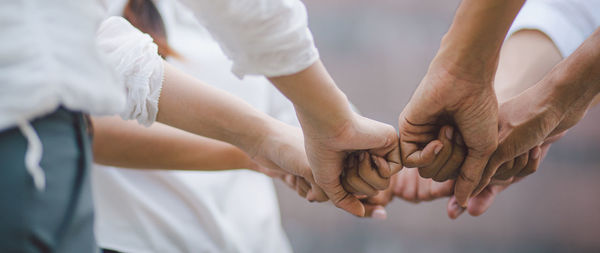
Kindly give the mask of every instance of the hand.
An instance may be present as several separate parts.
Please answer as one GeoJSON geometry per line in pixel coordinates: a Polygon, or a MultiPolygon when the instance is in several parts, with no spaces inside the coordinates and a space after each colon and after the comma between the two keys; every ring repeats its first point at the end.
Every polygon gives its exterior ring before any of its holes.
{"type": "MultiPolygon", "coordinates": [[[[270,169],[250,160],[248,165],[246,167],[251,170],[264,174],[272,178],[279,179],[283,181],[286,185],[297,192],[301,197],[306,199],[310,202],[315,202],[313,201],[322,202],[327,201],[328,199],[324,192],[316,185],[313,188],[313,185],[303,177],[291,174],[280,170],[280,168],[270,169]]],[[[311,173],[309,169],[308,173],[301,173],[303,174],[307,174],[311,173]]]]}
{"type": "Polygon", "coordinates": [[[315,182],[306,156],[301,129],[279,122],[276,126],[272,127],[273,131],[264,137],[264,139],[253,149],[257,151],[253,154],[250,154],[253,160],[250,166],[252,169],[265,174],[271,177],[281,179],[291,188],[297,191],[299,195],[311,202],[315,201],[320,202],[327,201],[328,197],[323,191],[315,182]]]}
{"type": "MultiPolygon", "coordinates": [[[[455,194],[460,204],[464,206],[472,192],[479,183],[484,168],[489,158],[496,148],[498,135],[497,119],[497,100],[492,86],[493,72],[481,74],[481,78],[464,77],[456,71],[452,72],[448,70],[434,60],[428,72],[414,94],[409,103],[399,117],[400,143],[403,164],[407,167],[427,167],[431,165],[435,157],[435,151],[440,151],[444,145],[435,138],[443,125],[454,125],[462,137],[467,150],[465,160],[460,167],[443,169],[454,169],[459,176],[456,181],[455,194]]],[[[435,177],[435,171],[420,170],[423,177],[435,177]]]]}
{"type": "Polygon", "coordinates": [[[546,77],[532,87],[515,97],[500,105],[499,114],[499,145],[487,165],[481,181],[474,194],[478,194],[491,181],[492,177],[503,180],[516,176],[523,176],[533,173],[530,169],[538,166],[525,167],[529,155],[533,155],[534,159],[541,154],[537,152],[527,152],[535,147],[558,136],[581,120],[587,111],[591,101],[582,100],[565,106],[560,105],[559,101],[563,100],[562,94],[551,91],[553,79],[546,77]]]}
{"type": "MultiPolygon", "coordinates": [[[[521,180],[527,175],[517,175],[517,176],[502,180],[495,179],[478,194],[469,201],[466,209],[459,206],[454,197],[450,198],[447,207],[448,216],[452,219],[456,219],[466,210],[467,210],[470,215],[474,216],[478,216],[484,213],[492,204],[496,196],[502,191],[512,184],[521,180]]],[[[540,154],[538,158],[534,158],[534,155],[528,155],[528,161],[525,167],[528,167],[527,171],[537,171],[538,166],[546,155],[552,143],[564,136],[564,132],[563,132],[543,143],[540,147],[536,147],[528,152],[529,153],[539,152],[540,154]]],[[[515,158],[517,160],[521,158],[515,158]]],[[[518,163],[515,161],[514,164],[518,163]]]]}
{"type": "Polygon", "coordinates": [[[443,182],[437,182],[431,179],[420,177],[418,171],[414,169],[404,169],[398,173],[393,183],[393,187],[392,188],[394,196],[410,202],[417,203],[424,201],[430,201],[435,199],[452,195],[454,188],[454,180],[450,180],[443,182]]]}
{"type": "Polygon", "coordinates": [[[387,219],[387,213],[384,207],[391,201],[393,196],[392,191],[393,186],[389,184],[395,182],[395,177],[397,173],[390,178],[382,177],[379,171],[385,168],[389,169],[386,160],[380,157],[372,155],[365,151],[357,151],[349,154],[344,161],[344,168],[341,177],[341,182],[345,190],[358,198],[365,207],[365,217],[372,217],[376,219],[387,219]],[[376,184],[381,191],[374,188],[371,184],[376,184]]]}
{"type": "MultiPolygon", "coordinates": [[[[368,119],[353,113],[348,116],[348,121],[340,123],[338,129],[330,130],[319,121],[307,119],[302,113],[297,113],[304,131],[306,150],[316,182],[326,193],[336,206],[358,216],[365,216],[365,206],[352,194],[346,191],[342,186],[340,179],[343,169],[345,159],[351,154],[357,151],[365,151],[361,161],[365,162],[374,159],[377,169],[376,171],[361,170],[357,171],[366,184],[374,190],[383,190],[388,187],[390,177],[402,168],[398,147],[398,138],[395,130],[392,126],[368,119]]],[[[363,193],[372,195],[376,193],[372,191],[363,193]]]]}

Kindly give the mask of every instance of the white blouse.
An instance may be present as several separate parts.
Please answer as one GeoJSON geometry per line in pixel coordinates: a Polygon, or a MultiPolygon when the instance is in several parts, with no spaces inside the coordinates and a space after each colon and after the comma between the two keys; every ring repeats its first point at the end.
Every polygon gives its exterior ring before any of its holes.
{"type": "MultiPolygon", "coordinates": [[[[126,31],[134,31],[126,28],[118,28],[120,22],[114,19],[98,32],[100,45],[109,53],[108,57],[99,51],[95,34],[104,15],[101,0],[5,0],[0,2],[0,91],[0,131],[19,125],[29,143],[26,159],[26,166],[31,174],[38,189],[44,189],[44,174],[39,165],[42,153],[39,139],[28,121],[52,112],[62,105],[71,110],[95,114],[114,114],[119,113],[127,119],[135,119],[148,126],[155,120],[160,84],[152,81],[162,80],[162,70],[157,60],[156,47],[141,35],[128,35],[126,31]],[[134,37],[140,38],[140,44],[124,42],[122,46],[117,40],[128,40],[134,37]],[[117,38],[103,37],[113,35],[117,38]]],[[[254,74],[273,76],[295,73],[306,68],[316,61],[318,54],[307,26],[306,12],[300,0],[187,0],[196,16],[220,43],[234,63],[233,69],[237,75],[254,74]]]]}
{"type": "Polygon", "coordinates": [[[546,34],[552,40],[559,50],[563,57],[567,57],[580,46],[583,41],[595,31],[600,25],[600,0],[528,0],[520,11],[508,33],[509,36],[515,32],[525,29],[529,29],[538,30],[546,34]]]}

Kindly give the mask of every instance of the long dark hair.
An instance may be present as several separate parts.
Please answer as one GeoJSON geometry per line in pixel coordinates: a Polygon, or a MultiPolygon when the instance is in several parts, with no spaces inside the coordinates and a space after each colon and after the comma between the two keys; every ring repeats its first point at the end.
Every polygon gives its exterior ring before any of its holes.
{"type": "Polygon", "coordinates": [[[123,17],[129,21],[134,26],[143,32],[148,34],[153,38],[154,42],[158,47],[158,54],[165,59],[167,56],[176,57],[181,57],[172,49],[168,43],[166,29],[162,18],[155,4],[150,0],[129,0],[123,12],[123,17]]]}

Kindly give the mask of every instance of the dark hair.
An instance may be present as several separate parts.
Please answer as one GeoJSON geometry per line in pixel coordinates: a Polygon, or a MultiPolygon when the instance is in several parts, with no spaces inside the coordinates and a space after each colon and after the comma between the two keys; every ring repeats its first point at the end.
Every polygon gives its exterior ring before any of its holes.
{"type": "Polygon", "coordinates": [[[165,59],[167,56],[176,57],[180,56],[168,45],[166,29],[161,16],[155,4],[150,0],[129,0],[123,12],[123,17],[129,21],[134,26],[143,32],[148,34],[152,37],[154,42],[158,47],[158,54],[165,59]]]}

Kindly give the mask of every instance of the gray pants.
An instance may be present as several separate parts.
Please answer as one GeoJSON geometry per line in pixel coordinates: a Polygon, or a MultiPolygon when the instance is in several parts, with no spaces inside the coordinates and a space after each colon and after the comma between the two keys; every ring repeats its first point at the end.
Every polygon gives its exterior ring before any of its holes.
{"type": "Polygon", "coordinates": [[[59,108],[56,112],[31,122],[43,145],[43,156],[40,164],[46,174],[46,186],[44,191],[38,191],[25,167],[24,159],[27,148],[27,141],[18,128],[9,129],[0,132],[0,252],[21,252],[26,253],[41,252],[80,253],[97,252],[93,231],[93,209],[89,176],[91,165],[91,149],[90,140],[82,114],[59,108]]]}

